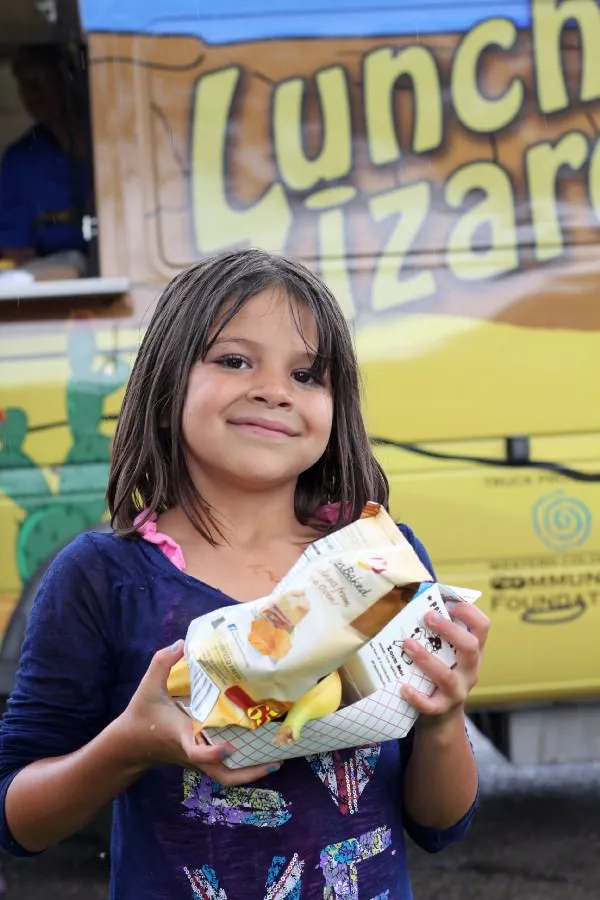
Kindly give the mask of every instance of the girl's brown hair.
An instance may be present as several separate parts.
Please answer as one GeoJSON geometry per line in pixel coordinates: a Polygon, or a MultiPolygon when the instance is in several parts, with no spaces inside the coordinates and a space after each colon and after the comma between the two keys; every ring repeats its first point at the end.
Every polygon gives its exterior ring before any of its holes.
{"type": "Polygon", "coordinates": [[[212,544],[220,531],[214,512],[196,489],[188,471],[181,422],[189,374],[194,364],[205,356],[223,328],[250,298],[269,287],[280,286],[293,303],[304,303],[314,317],[319,335],[314,361],[315,375],[328,371],[332,385],[334,408],[332,430],[327,449],[319,461],[299,476],[295,497],[295,514],[302,524],[314,523],[316,510],[324,504],[339,503],[339,515],[328,531],[357,518],[367,500],[388,504],[388,482],[372,451],[361,413],[358,367],[350,331],[339,306],[329,289],[315,274],[295,260],[256,249],[228,251],[206,259],[175,277],[162,292],[131,371],[115,435],[107,494],[114,530],[123,537],[136,536],[134,520],[142,509],[158,514],[179,505],[199,533],[212,544]]]}

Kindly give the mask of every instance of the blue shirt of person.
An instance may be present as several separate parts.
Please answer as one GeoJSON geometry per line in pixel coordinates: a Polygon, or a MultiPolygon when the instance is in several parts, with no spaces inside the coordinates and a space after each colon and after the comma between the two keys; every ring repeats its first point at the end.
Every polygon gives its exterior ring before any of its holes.
{"type": "Polygon", "coordinates": [[[0,172],[0,248],[33,248],[37,257],[67,250],[79,250],[85,252],[87,245],[81,231],[81,207],[85,204],[88,190],[87,166],[84,160],[70,155],[62,149],[46,126],[39,123],[6,149],[0,172]]]}

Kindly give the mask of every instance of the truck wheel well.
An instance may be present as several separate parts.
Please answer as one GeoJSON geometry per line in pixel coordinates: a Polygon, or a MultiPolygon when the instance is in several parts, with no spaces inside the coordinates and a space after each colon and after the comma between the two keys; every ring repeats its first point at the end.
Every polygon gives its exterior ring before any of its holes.
{"type": "MultiPolygon", "coordinates": [[[[10,693],[19,660],[27,623],[31,609],[44,574],[65,545],[57,548],[42,564],[31,578],[25,583],[16,606],[11,615],[0,646],[0,698],[6,698],[10,693]]],[[[112,530],[109,523],[101,522],[87,530],[91,531],[107,533],[112,530]]]]}
{"type": "Polygon", "coordinates": [[[505,712],[499,711],[475,711],[469,714],[470,719],[476,727],[506,759],[509,759],[510,753],[508,720],[505,712]]]}

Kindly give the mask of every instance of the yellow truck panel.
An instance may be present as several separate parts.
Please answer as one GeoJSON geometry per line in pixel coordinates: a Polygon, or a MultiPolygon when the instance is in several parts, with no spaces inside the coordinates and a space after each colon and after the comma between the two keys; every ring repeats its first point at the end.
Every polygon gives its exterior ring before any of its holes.
{"type": "Polygon", "coordinates": [[[318,0],[310,16],[277,2],[221,0],[218,11],[205,16],[191,0],[139,5],[131,0],[84,0],[80,9],[89,68],[100,277],[130,279],[131,290],[112,299],[73,297],[31,304],[0,301],[0,629],[10,620],[39,572],[62,543],[106,518],[104,496],[114,421],[149,308],[161,287],[182,268],[212,252],[234,245],[256,245],[296,255],[322,274],[336,293],[354,330],[362,368],[368,428],[391,480],[393,515],[410,523],[428,546],[441,579],[481,589],[492,627],[484,670],[472,703],[480,710],[510,710],[515,705],[599,700],[600,686],[593,640],[600,624],[600,267],[600,8],[595,0],[441,3],[434,14],[415,3],[373,8],[367,1],[318,0]]]}

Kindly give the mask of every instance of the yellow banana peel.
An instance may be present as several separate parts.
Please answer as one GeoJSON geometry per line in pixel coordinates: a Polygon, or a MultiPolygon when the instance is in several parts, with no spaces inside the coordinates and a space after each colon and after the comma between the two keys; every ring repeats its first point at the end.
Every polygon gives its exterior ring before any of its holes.
{"type": "MultiPolygon", "coordinates": [[[[185,656],[171,668],[167,681],[167,688],[168,692],[171,697],[188,697],[191,692],[191,687],[189,669],[185,656]]],[[[202,731],[202,724],[192,718],[193,734],[196,739],[202,731]]]]}
{"type": "Polygon", "coordinates": [[[288,712],[273,741],[280,746],[291,745],[299,740],[304,725],[311,720],[322,718],[336,711],[340,707],[342,696],[342,685],[339,673],[336,670],[319,682],[298,700],[288,712]]]}
{"type": "Polygon", "coordinates": [[[186,697],[190,695],[191,691],[190,675],[188,666],[185,656],[172,666],[167,681],[167,690],[170,696],[175,697],[186,697]]]}
{"type": "MultiPolygon", "coordinates": [[[[290,745],[299,740],[303,727],[308,721],[321,718],[334,712],[340,707],[342,696],[342,683],[338,672],[334,671],[319,682],[298,700],[289,710],[274,739],[275,743],[281,746],[290,745]]],[[[184,657],[171,668],[167,682],[167,690],[171,697],[188,697],[191,692],[190,674],[186,659],[184,657]]],[[[200,733],[202,727],[199,723],[194,722],[194,734],[200,733]]]]}

